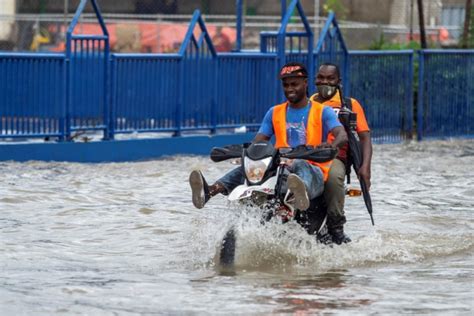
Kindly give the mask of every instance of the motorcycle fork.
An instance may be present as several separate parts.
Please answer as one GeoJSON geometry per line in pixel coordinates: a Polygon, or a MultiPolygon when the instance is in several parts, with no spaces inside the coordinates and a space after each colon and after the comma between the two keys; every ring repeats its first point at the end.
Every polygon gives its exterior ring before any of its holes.
{"type": "Polygon", "coordinates": [[[294,216],[292,213],[291,209],[289,209],[285,203],[286,194],[282,192],[282,188],[284,183],[286,183],[288,176],[288,172],[285,172],[285,170],[288,170],[288,165],[281,163],[277,175],[277,181],[275,189],[275,194],[279,207],[277,210],[276,207],[273,211],[273,216],[277,216],[281,217],[283,223],[288,222],[290,218],[294,216]],[[288,211],[288,214],[277,213],[282,210],[279,208],[284,208],[288,211]]]}
{"type": "Polygon", "coordinates": [[[288,175],[285,171],[286,169],[287,171],[288,167],[286,164],[282,163],[279,168],[276,177],[277,175],[277,182],[275,188],[275,196],[277,197],[278,203],[279,201],[281,205],[284,205],[284,201],[285,195],[281,191],[283,184],[287,181],[288,175]]]}

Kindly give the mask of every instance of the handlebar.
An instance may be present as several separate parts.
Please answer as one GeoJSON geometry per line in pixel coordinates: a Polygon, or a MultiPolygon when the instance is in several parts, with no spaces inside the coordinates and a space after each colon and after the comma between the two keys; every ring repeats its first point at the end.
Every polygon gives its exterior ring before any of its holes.
{"type": "Polygon", "coordinates": [[[229,145],[222,147],[216,147],[212,148],[210,155],[211,160],[215,162],[219,162],[230,159],[235,158],[240,158],[242,157],[243,149],[246,148],[246,144],[240,144],[236,145],[229,145]]]}
{"type": "MultiPolygon", "coordinates": [[[[321,148],[303,145],[301,145],[295,148],[280,148],[278,151],[280,157],[291,159],[303,159],[321,163],[326,162],[335,158],[338,152],[338,148],[321,148]]],[[[245,144],[231,145],[220,147],[215,147],[211,150],[210,157],[212,161],[219,162],[234,158],[241,158],[244,149],[250,146],[252,144],[246,143],[245,144]]]]}
{"type": "Polygon", "coordinates": [[[280,156],[285,158],[292,159],[303,159],[312,161],[320,163],[329,161],[333,159],[337,156],[338,150],[337,148],[327,147],[329,148],[321,148],[302,145],[295,148],[288,152],[284,153],[280,152],[280,156]]]}

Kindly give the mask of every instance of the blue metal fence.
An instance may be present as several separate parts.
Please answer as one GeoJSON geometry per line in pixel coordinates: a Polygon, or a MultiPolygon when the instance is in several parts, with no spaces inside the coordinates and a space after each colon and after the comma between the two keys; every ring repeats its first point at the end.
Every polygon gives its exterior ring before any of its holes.
{"type": "Polygon", "coordinates": [[[443,137],[474,135],[474,50],[425,50],[419,52],[419,72],[417,114],[417,134],[419,141],[424,137],[443,137]]]}
{"type": "MultiPolygon", "coordinates": [[[[292,0],[286,9],[286,2],[282,2],[282,19],[280,27],[277,32],[262,32],[260,38],[261,42],[260,47],[262,53],[276,53],[277,57],[277,69],[280,69],[286,62],[293,61],[300,62],[306,64],[308,71],[309,78],[314,78],[314,35],[305,14],[302,6],[299,0],[292,0]],[[294,12],[298,13],[299,18],[304,29],[304,32],[287,31],[288,26],[293,17],[294,12]]],[[[278,86],[276,95],[279,99],[283,98],[283,90],[278,86]]],[[[310,92],[312,91],[312,87],[310,87],[310,92]]]]}
{"type": "Polygon", "coordinates": [[[110,115],[108,90],[109,86],[108,66],[109,62],[109,37],[108,32],[99,10],[96,0],[91,1],[96,16],[103,34],[93,35],[72,34],[88,1],[81,1],[77,10],[67,31],[66,50],[66,60],[71,64],[67,69],[67,109],[66,138],[70,138],[72,131],[79,130],[103,130],[105,140],[112,133],[108,131],[110,124],[110,115]]]}
{"type": "Polygon", "coordinates": [[[181,59],[179,55],[121,54],[113,54],[111,65],[112,74],[111,97],[111,126],[112,136],[116,133],[149,132],[173,132],[177,131],[176,113],[179,94],[180,72],[180,63],[181,59]]]}
{"type": "Polygon", "coordinates": [[[363,105],[367,119],[372,131],[373,138],[382,142],[396,142],[411,136],[413,119],[413,94],[412,90],[413,72],[413,51],[350,51],[350,76],[351,96],[357,99],[363,105]]]}
{"type": "MultiPolygon", "coordinates": [[[[72,34],[86,1],[82,0],[68,33],[67,50],[65,54],[0,54],[0,138],[31,137],[57,137],[61,140],[69,140],[74,130],[103,129],[105,139],[112,139],[116,133],[147,132],[172,132],[178,136],[182,131],[227,129],[243,126],[257,128],[269,107],[283,101],[277,73],[283,61],[298,60],[307,64],[312,74],[316,65],[328,61],[337,63],[341,66],[346,94],[357,98],[363,105],[375,139],[381,142],[399,141],[411,135],[413,124],[413,70],[415,62],[412,51],[385,52],[347,51],[334,15],[330,16],[314,52],[312,48],[311,33],[298,0],[293,0],[283,17],[282,26],[278,32],[262,34],[264,42],[262,52],[216,54],[200,12],[196,10],[178,54],[108,54],[108,34],[97,6],[93,6],[104,34],[94,35],[72,34]],[[298,10],[306,32],[286,32],[285,26],[294,10],[298,10]]],[[[474,117],[472,102],[474,95],[474,51],[427,51],[420,51],[417,125],[419,137],[473,135],[474,117]]]]}
{"type": "Polygon", "coordinates": [[[276,55],[262,54],[238,54],[231,53],[219,55],[216,60],[210,59],[205,63],[190,59],[184,59],[177,55],[123,54],[112,54],[112,87],[113,133],[150,132],[175,132],[202,129],[212,130],[242,126],[255,127],[259,125],[267,109],[277,102],[275,96],[278,85],[276,55]],[[178,116],[178,102],[183,102],[183,113],[178,116]],[[184,80],[181,80],[180,71],[184,68],[184,80]],[[202,74],[207,70],[206,77],[202,74]],[[212,72],[217,68],[217,74],[212,72]],[[181,121],[176,120],[181,116],[181,121]]]}
{"type": "Polygon", "coordinates": [[[178,129],[175,135],[179,135],[182,130],[187,131],[191,130],[208,129],[215,133],[216,120],[217,84],[217,55],[206,27],[199,10],[196,10],[194,14],[179,52],[181,59],[181,65],[180,72],[181,76],[177,114],[178,129]]]}
{"type": "Polygon", "coordinates": [[[0,53],[0,138],[36,137],[63,136],[63,125],[66,111],[65,106],[65,56],[61,54],[44,54],[0,53]]]}
{"type": "Polygon", "coordinates": [[[244,125],[248,127],[255,127],[259,126],[267,109],[279,101],[276,96],[279,87],[279,83],[277,77],[278,69],[277,58],[275,54],[237,54],[231,53],[219,55],[217,91],[218,89],[217,116],[217,128],[223,128],[236,127],[244,125]]]}

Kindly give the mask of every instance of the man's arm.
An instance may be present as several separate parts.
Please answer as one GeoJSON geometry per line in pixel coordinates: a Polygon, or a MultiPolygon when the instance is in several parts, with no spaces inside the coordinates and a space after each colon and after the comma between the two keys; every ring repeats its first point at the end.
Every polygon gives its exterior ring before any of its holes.
{"type": "Polygon", "coordinates": [[[340,126],[333,128],[330,132],[332,133],[335,138],[333,142],[332,143],[333,146],[339,148],[339,149],[343,147],[347,142],[348,141],[348,137],[344,127],[340,126]]]}
{"type": "Polygon", "coordinates": [[[346,132],[344,128],[340,122],[337,116],[332,108],[328,106],[325,106],[323,111],[322,118],[324,126],[324,129],[333,135],[334,139],[331,144],[325,142],[316,147],[328,147],[339,148],[343,147],[343,145],[347,143],[348,139],[346,132]]]}
{"type": "Polygon", "coordinates": [[[266,141],[270,140],[274,133],[273,128],[273,123],[272,119],[273,113],[273,107],[269,109],[265,115],[261,125],[257,133],[252,142],[266,141]]]}
{"type": "Polygon", "coordinates": [[[368,188],[370,189],[371,183],[371,167],[372,149],[372,145],[371,141],[370,132],[362,132],[358,134],[361,146],[362,153],[363,159],[362,164],[358,172],[359,176],[364,179],[366,183],[368,188]]]}
{"type": "Polygon", "coordinates": [[[268,141],[272,138],[266,135],[261,133],[257,133],[252,142],[267,141],[268,141]]]}

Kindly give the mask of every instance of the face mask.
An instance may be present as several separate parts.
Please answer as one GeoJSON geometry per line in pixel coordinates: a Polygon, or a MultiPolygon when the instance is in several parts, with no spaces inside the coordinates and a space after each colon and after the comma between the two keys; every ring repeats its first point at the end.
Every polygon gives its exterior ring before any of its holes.
{"type": "Polygon", "coordinates": [[[327,85],[317,85],[318,92],[319,92],[324,99],[328,99],[332,97],[336,92],[336,88],[335,86],[327,85]]]}

